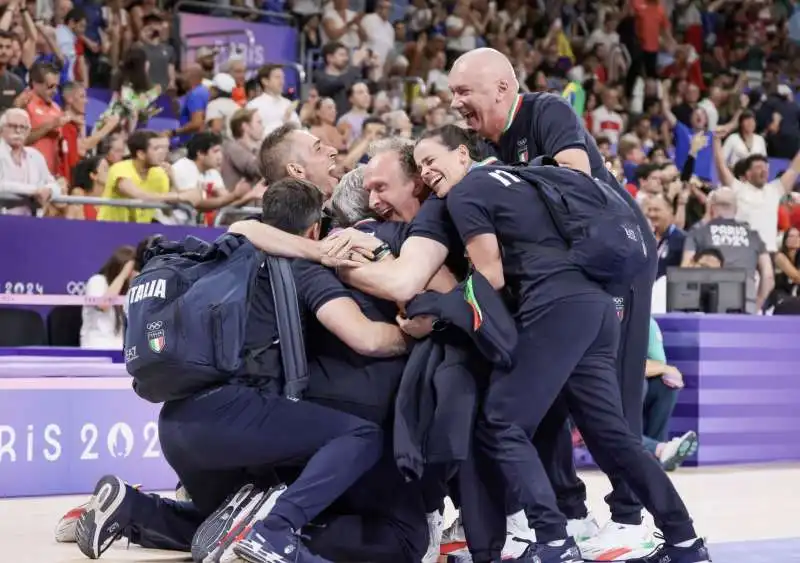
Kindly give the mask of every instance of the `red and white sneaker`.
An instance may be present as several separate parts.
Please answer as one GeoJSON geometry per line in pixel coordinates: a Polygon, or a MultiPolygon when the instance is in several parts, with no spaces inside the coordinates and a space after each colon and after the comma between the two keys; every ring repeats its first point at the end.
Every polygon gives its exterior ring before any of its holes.
{"type": "MultiPolygon", "coordinates": [[[[76,526],[78,521],[86,511],[89,501],[77,507],[71,509],[63,515],[57,524],[54,533],[56,541],[60,543],[76,543],[76,526]]],[[[139,489],[142,485],[133,485],[133,488],[139,489]]]]}
{"type": "Polygon", "coordinates": [[[78,520],[83,516],[89,503],[88,502],[70,510],[62,516],[57,525],[54,533],[56,541],[62,543],[72,543],[76,542],[76,528],[78,520]]]}

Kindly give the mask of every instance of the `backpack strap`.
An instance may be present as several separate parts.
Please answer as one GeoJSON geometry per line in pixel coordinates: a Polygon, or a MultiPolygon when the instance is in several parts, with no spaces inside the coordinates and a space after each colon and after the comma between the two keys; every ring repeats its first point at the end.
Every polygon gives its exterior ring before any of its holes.
{"type": "Polygon", "coordinates": [[[308,383],[308,368],[304,344],[303,332],[294,278],[290,263],[287,259],[266,255],[265,259],[269,274],[275,307],[284,378],[284,396],[290,399],[296,400],[300,399],[308,383]]]}

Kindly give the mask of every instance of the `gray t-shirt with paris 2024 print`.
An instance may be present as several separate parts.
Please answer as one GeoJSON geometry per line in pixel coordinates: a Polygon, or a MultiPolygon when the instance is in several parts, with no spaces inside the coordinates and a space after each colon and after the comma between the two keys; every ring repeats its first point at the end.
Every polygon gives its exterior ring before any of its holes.
{"type": "Polygon", "coordinates": [[[695,252],[710,248],[714,248],[720,251],[724,259],[726,268],[734,268],[746,270],[748,274],[746,291],[747,313],[756,313],[756,276],[759,256],[766,253],[765,245],[758,233],[750,228],[749,224],[731,219],[715,219],[703,224],[699,224],[688,233],[684,245],[684,251],[695,252]]]}

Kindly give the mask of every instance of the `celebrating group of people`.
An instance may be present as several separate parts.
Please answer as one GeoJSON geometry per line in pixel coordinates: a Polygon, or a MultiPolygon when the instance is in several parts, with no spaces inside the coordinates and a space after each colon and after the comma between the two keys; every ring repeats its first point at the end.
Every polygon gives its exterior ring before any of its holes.
{"type": "MultiPolygon", "coordinates": [[[[257,155],[266,189],[260,218],[233,223],[225,237],[248,242],[268,255],[289,258],[303,335],[309,374],[302,393],[288,392],[287,329],[279,313],[282,282],[267,258],[254,280],[242,351],[245,368],[164,403],[158,423],[163,454],[178,476],[188,498],[176,501],[144,493],[115,476],[101,478],[89,503],[60,521],[57,539],[76,542],[83,554],[96,559],[120,536],[147,548],[191,551],[194,561],[301,562],[356,561],[417,563],[439,560],[441,542],[450,543],[463,527],[464,557],[480,563],[508,560],[529,563],[635,560],[647,563],[706,563],[712,560],[681,499],[659,462],[642,447],[642,400],[650,318],[650,298],[658,258],[651,228],[636,202],[608,171],[596,144],[569,103],[550,93],[520,94],[515,71],[504,55],[491,49],[476,49],[457,58],[448,77],[453,103],[469,129],[450,124],[427,132],[417,142],[391,137],[373,145],[368,164],[336,179],[336,149],[289,123],[268,134],[257,155]],[[587,511],[585,489],[574,468],[569,424],[578,427],[598,465],[612,480],[611,521],[600,529],[587,511]],[[461,510],[456,527],[444,533],[441,514],[447,495],[461,510]],[[660,544],[643,523],[642,508],[651,513],[664,538],[660,544]],[[594,214],[580,214],[590,202],[605,202],[594,214]],[[435,398],[418,396],[435,384],[435,398]]],[[[175,288],[152,279],[132,284],[127,316],[152,299],[166,299],[175,288]]],[[[181,336],[148,325],[149,350],[159,355],[181,336]]],[[[189,308],[211,307],[211,303],[184,303],[189,308]]]]}

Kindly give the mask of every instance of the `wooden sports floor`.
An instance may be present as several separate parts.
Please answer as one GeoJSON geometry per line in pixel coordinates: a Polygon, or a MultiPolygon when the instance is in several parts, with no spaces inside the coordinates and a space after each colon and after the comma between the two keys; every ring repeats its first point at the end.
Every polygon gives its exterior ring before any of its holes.
{"type": "MultiPolygon", "coordinates": [[[[708,539],[714,563],[800,563],[800,465],[771,465],[703,469],[683,468],[671,475],[693,516],[699,533],[708,539]]],[[[1,563],[69,563],[87,561],[74,544],[57,544],[53,538],[53,528],[63,512],[85,501],[86,496],[50,497],[0,500],[0,547],[2,551],[1,563]]],[[[126,549],[126,541],[119,541],[100,559],[107,563],[173,561],[190,561],[187,555],[139,549],[136,545],[126,549]]],[[[610,488],[607,479],[598,472],[583,472],[588,489],[590,506],[602,524],[609,515],[602,498],[610,488]]],[[[445,518],[452,519],[452,511],[445,518]]]]}

